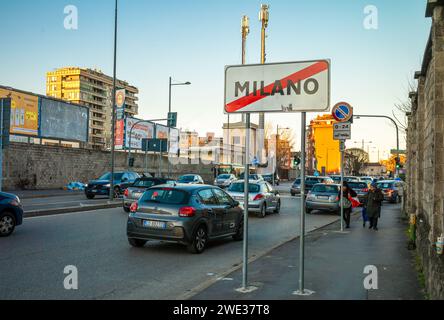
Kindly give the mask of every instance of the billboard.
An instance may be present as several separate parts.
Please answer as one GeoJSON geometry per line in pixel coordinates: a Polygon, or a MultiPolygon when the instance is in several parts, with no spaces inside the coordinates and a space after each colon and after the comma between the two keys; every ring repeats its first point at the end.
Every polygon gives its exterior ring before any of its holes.
{"type": "Polygon", "coordinates": [[[88,141],[88,133],[89,128],[88,124],[89,116],[89,109],[83,106],[71,104],[62,101],[40,97],[39,112],[40,116],[39,123],[39,135],[44,138],[49,138],[62,140],[86,142],[88,141]]]}
{"type": "Polygon", "coordinates": [[[129,149],[130,141],[130,132],[132,127],[131,138],[131,149],[142,149],[142,138],[149,139],[154,138],[154,123],[148,122],[142,122],[135,125],[141,119],[132,118],[127,116],[125,127],[125,147],[129,149]]]}
{"type": "Polygon", "coordinates": [[[32,95],[13,90],[11,90],[4,88],[0,88],[0,98],[11,97],[10,128],[10,134],[18,134],[34,136],[38,136],[39,112],[38,108],[39,100],[38,95],[32,95]]]}
{"type": "Polygon", "coordinates": [[[120,150],[123,148],[124,142],[125,122],[125,120],[121,119],[122,120],[117,120],[115,126],[115,148],[119,150],[120,150]]]}
{"type": "Polygon", "coordinates": [[[178,153],[179,147],[179,138],[180,134],[179,129],[173,128],[168,128],[167,126],[156,124],[156,138],[159,139],[168,139],[168,129],[170,129],[169,153],[174,154],[178,153]]]}

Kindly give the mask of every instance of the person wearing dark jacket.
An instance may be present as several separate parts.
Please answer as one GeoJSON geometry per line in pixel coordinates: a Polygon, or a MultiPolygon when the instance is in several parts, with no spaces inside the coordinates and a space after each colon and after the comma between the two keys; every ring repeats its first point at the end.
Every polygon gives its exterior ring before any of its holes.
{"type": "MultiPolygon", "coordinates": [[[[352,204],[350,200],[348,199],[351,197],[353,198],[357,196],[357,193],[349,186],[347,182],[344,182],[342,190],[343,194],[343,201],[341,205],[343,206],[344,216],[344,220],[346,224],[346,228],[350,228],[350,223],[352,208],[352,204]]],[[[341,192],[340,190],[338,196],[340,200],[341,198],[341,192]]]]}
{"type": "Polygon", "coordinates": [[[370,221],[370,225],[369,229],[378,230],[377,226],[378,222],[378,218],[380,218],[381,210],[382,203],[384,199],[384,196],[381,189],[377,188],[376,183],[372,183],[370,187],[369,191],[364,201],[364,205],[366,208],[366,212],[368,217],[370,221]]]}

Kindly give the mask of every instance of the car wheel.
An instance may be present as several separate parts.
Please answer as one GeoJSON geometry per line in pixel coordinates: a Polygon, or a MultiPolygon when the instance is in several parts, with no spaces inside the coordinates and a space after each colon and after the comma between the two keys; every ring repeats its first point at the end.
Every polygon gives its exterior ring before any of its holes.
{"type": "Polygon", "coordinates": [[[123,209],[126,213],[129,213],[130,212],[130,208],[124,206],[123,209]]]}
{"type": "Polygon", "coordinates": [[[308,215],[309,214],[312,212],[312,209],[306,208],[305,211],[308,215]]]}
{"type": "Polygon", "coordinates": [[[88,194],[86,195],[87,199],[93,199],[95,196],[96,195],[88,194]]]}
{"type": "Polygon", "coordinates": [[[12,213],[8,212],[3,212],[5,213],[0,214],[0,237],[5,237],[11,235],[14,230],[16,225],[16,221],[14,216],[12,213]]]}
{"type": "Polygon", "coordinates": [[[292,192],[291,195],[292,196],[294,197],[296,194],[292,192]]]}
{"type": "Polygon", "coordinates": [[[274,209],[274,213],[275,213],[279,214],[280,212],[281,205],[281,201],[279,200],[277,204],[275,211],[274,209]]]}
{"type": "Polygon", "coordinates": [[[266,211],[267,209],[265,204],[263,204],[260,209],[260,213],[259,211],[258,216],[260,218],[265,218],[266,216],[266,211]]]}
{"type": "Polygon", "coordinates": [[[188,248],[189,252],[196,254],[201,254],[205,249],[208,238],[206,227],[202,225],[198,227],[193,236],[192,242],[188,245],[188,248]]]}
{"type": "Polygon", "coordinates": [[[131,246],[136,247],[143,247],[146,243],[148,241],[144,240],[131,238],[128,238],[128,241],[131,246]]]}
{"type": "Polygon", "coordinates": [[[233,235],[233,240],[237,241],[241,241],[243,240],[244,228],[243,217],[242,217],[238,227],[237,231],[235,235],[233,235]]]}

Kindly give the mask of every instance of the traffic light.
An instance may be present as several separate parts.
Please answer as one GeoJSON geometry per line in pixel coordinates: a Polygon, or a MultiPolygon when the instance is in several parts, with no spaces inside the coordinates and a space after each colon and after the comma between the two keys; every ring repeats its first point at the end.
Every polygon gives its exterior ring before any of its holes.
{"type": "Polygon", "coordinates": [[[402,169],[403,167],[403,165],[402,165],[399,157],[396,157],[395,161],[396,163],[396,168],[398,169],[402,169]]]}
{"type": "Polygon", "coordinates": [[[170,127],[176,127],[177,125],[177,112],[169,112],[168,115],[168,119],[167,126],[170,127]]]}
{"type": "Polygon", "coordinates": [[[296,156],[295,155],[293,162],[294,162],[294,166],[298,166],[301,162],[300,158],[296,156]]]}

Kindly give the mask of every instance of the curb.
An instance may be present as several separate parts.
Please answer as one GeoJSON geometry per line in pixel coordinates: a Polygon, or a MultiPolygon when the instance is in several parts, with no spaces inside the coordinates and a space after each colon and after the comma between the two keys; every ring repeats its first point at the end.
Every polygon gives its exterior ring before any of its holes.
{"type": "MultiPolygon", "coordinates": [[[[197,286],[185,293],[178,296],[175,300],[189,300],[194,296],[208,288],[217,282],[219,278],[224,278],[232,273],[237,271],[243,267],[242,260],[239,264],[217,275],[217,277],[213,279],[210,279],[197,286]]],[[[250,257],[248,260],[248,265],[263,257],[267,255],[273,251],[295,240],[300,238],[300,235],[288,239],[280,242],[269,249],[255,256],[250,257]]],[[[306,235],[323,228],[327,227],[336,223],[341,220],[339,216],[338,218],[332,222],[322,226],[314,229],[306,233],[306,235]]]]}
{"type": "Polygon", "coordinates": [[[119,202],[96,205],[84,206],[69,207],[52,209],[34,210],[24,212],[24,218],[58,215],[67,213],[82,212],[92,211],[97,210],[111,208],[117,208],[122,206],[122,202],[120,200],[119,202]]]}
{"type": "MultiPolygon", "coordinates": [[[[84,194],[83,192],[79,192],[77,193],[58,194],[48,194],[38,195],[20,196],[18,195],[21,200],[24,199],[32,199],[43,198],[47,198],[65,196],[75,196],[84,194]]],[[[18,194],[13,192],[15,191],[7,191],[10,193],[17,195],[18,194]]]]}

